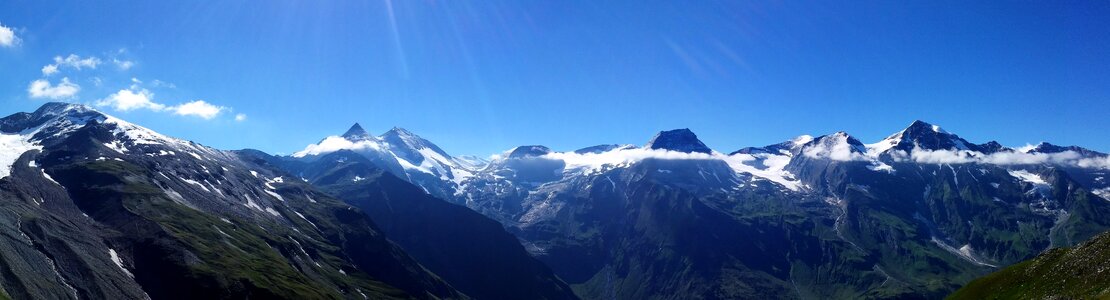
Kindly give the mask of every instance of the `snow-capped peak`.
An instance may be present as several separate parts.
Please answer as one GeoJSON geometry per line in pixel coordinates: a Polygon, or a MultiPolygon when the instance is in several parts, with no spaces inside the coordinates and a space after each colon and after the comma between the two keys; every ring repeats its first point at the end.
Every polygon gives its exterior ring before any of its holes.
{"type": "Polygon", "coordinates": [[[865,156],[866,150],[865,146],[858,140],[845,132],[841,131],[835,133],[818,137],[805,144],[801,148],[801,153],[807,157],[820,158],[824,158],[843,161],[859,160],[863,160],[865,156]]]}
{"type": "Polygon", "coordinates": [[[32,113],[20,112],[0,119],[0,154],[0,175],[6,176],[10,166],[24,152],[35,149],[41,149],[41,145],[50,141],[68,138],[70,134],[90,124],[107,124],[114,140],[106,141],[104,146],[121,153],[129,152],[131,146],[142,145],[159,145],[196,156],[200,153],[214,153],[218,151],[189,142],[165,136],[146,128],[122,120],[100,112],[85,105],[55,102],[45,104],[32,113]]]}
{"type": "Polygon", "coordinates": [[[867,145],[869,152],[878,155],[893,149],[909,152],[916,148],[928,150],[978,150],[978,145],[972,144],[956,135],[943,130],[940,126],[934,125],[920,120],[916,120],[905,129],[888,137],[877,143],[867,145]]]}
{"type": "Polygon", "coordinates": [[[781,143],[760,147],[746,147],[731,153],[729,155],[742,154],[768,154],[794,156],[801,147],[815,139],[812,135],[802,135],[781,143]]]}

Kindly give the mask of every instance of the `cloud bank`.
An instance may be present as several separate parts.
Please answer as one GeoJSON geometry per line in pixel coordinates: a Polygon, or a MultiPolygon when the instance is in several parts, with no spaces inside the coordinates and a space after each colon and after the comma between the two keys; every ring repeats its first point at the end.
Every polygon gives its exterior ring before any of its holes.
{"type": "Polygon", "coordinates": [[[341,150],[350,150],[354,151],[367,150],[382,150],[382,145],[376,141],[368,140],[353,142],[342,137],[338,136],[330,136],[316,144],[308,145],[304,150],[294,153],[293,156],[298,158],[313,155],[317,155],[329,153],[341,150]]]}
{"type": "MultiPolygon", "coordinates": [[[[967,150],[929,150],[916,147],[911,151],[895,150],[884,152],[895,162],[908,162],[924,164],[983,164],[1004,166],[1025,165],[1037,165],[1044,164],[1085,168],[1110,169],[1110,157],[1085,157],[1079,153],[1072,151],[1066,151],[1058,153],[1028,153],[1035,147],[1027,146],[1012,152],[1000,152],[989,154],[967,150]]],[[[830,147],[822,145],[817,145],[809,149],[803,150],[803,154],[810,157],[821,158],[839,161],[869,161],[874,164],[881,165],[878,152],[866,154],[851,151],[847,148],[838,146],[830,147]]]]}
{"type": "Polygon", "coordinates": [[[929,150],[916,148],[910,153],[906,154],[902,151],[900,159],[919,163],[934,164],[962,164],[975,163],[1007,166],[1014,165],[1031,165],[1046,164],[1087,168],[1110,169],[1110,157],[1086,157],[1074,151],[1067,151],[1056,153],[1034,153],[1012,152],[1001,152],[990,154],[984,154],[979,152],[963,150],[929,150]]]}

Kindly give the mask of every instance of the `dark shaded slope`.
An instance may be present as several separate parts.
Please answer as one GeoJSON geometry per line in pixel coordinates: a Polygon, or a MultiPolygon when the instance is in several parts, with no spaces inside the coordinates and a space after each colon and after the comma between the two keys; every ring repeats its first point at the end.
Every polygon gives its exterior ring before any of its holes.
{"type": "MultiPolygon", "coordinates": [[[[541,263],[528,255],[517,239],[506,231],[500,224],[464,207],[452,204],[428,195],[424,190],[377,167],[356,153],[345,150],[323,156],[297,170],[315,186],[361,209],[389,236],[422,264],[467,295],[480,299],[576,299],[570,288],[541,263]]],[[[262,156],[258,158],[280,164],[281,160],[271,156],[262,156]]],[[[243,155],[257,156],[265,155],[255,151],[244,151],[243,155]]]]}

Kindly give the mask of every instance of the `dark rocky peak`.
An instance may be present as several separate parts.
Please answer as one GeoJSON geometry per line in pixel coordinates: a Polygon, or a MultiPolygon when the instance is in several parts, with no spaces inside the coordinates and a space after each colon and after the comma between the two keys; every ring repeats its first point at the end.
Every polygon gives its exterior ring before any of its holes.
{"type": "Polygon", "coordinates": [[[690,129],[674,129],[676,130],[663,131],[659,133],[650,140],[645,147],[651,149],[659,149],[690,153],[696,152],[709,154],[713,151],[699,140],[697,136],[690,129]]]}
{"type": "Polygon", "coordinates": [[[352,141],[366,140],[373,139],[373,136],[368,133],[359,123],[356,123],[350,127],[342,136],[342,137],[352,141]]]}
{"type": "Polygon", "coordinates": [[[977,145],[977,147],[982,153],[989,154],[1003,152],[1013,151],[1013,149],[1006,147],[1002,145],[996,141],[989,141],[989,142],[977,145]]]}
{"type": "Polygon", "coordinates": [[[916,120],[905,129],[887,138],[882,142],[892,144],[894,149],[902,150],[907,152],[912,151],[915,147],[928,150],[978,150],[977,145],[970,143],[956,135],[943,130],[940,126],[934,125],[920,120],[916,120]]]}

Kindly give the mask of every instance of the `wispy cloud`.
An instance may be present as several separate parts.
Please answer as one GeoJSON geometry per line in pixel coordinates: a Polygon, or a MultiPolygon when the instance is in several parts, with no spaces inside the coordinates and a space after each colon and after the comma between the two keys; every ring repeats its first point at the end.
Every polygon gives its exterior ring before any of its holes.
{"type": "Polygon", "coordinates": [[[134,66],[136,64],[132,61],[128,60],[122,60],[114,58],[113,57],[112,61],[120,70],[124,70],[124,71],[128,70],[134,66]]]}
{"type": "Polygon", "coordinates": [[[71,68],[76,70],[89,69],[96,69],[102,62],[99,58],[92,56],[82,58],[82,57],[75,54],[71,54],[65,57],[61,56],[54,56],[54,63],[44,66],[41,70],[44,76],[47,76],[55,74],[63,67],[71,68]]]}
{"type": "Polygon", "coordinates": [[[247,120],[247,116],[245,114],[241,113],[237,114],[236,114],[234,118],[236,122],[242,122],[247,120]]]}
{"type": "Polygon", "coordinates": [[[70,81],[69,78],[62,78],[60,82],[56,85],[51,84],[47,79],[39,79],[31,82],[28,88],[28,93],[31,98],[67,99],[75,96],[80,90],[80,86],[70,81]]]}
{"type": "Polygon", "coordinates": [[[12,28],[4,26],[1,22],[0,25],[0,47],[16,47],[21,43],[21,39],[17,36],[12,28]]]}

